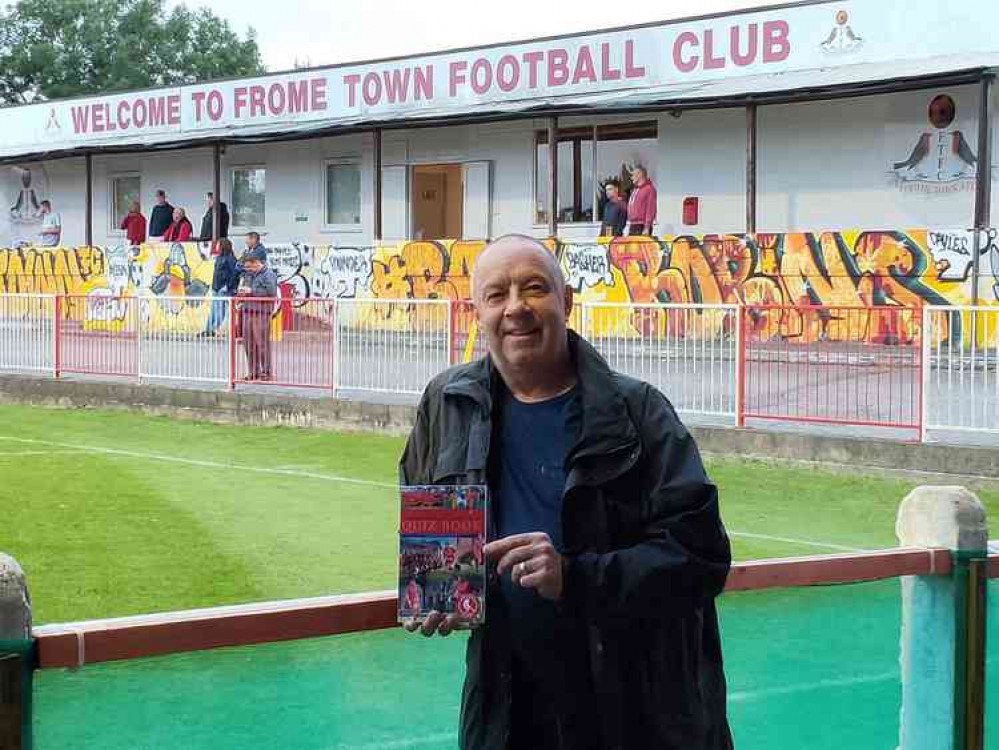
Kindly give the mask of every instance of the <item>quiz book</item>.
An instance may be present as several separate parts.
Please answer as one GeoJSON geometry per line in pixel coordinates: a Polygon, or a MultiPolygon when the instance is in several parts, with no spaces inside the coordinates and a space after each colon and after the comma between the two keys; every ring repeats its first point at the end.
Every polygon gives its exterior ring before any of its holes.
{"type": "Polygon", "coordinates": [[[412,619],[423,620],[430,611],[458,615],[474,626],[485,621],[485,566],[483,551],[485,541],[487,490],[485,486],[471,485],[419,485],[400,487],[399,596],[398,616],[400,622],[412,619]]]}

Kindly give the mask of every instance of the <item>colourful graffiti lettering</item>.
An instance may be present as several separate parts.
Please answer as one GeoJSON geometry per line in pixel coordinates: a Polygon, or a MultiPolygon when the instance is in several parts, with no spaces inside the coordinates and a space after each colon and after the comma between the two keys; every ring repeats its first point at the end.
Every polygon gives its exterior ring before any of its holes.
{"type": "Polygon", "coordinates": [[[94,278],[103,276],[104,270],[104,254],[100,248],[44,248],[0,249],[0,291],[9,294],[69,294],[80,293],[87,282],[94,278]]]}
{"type": "MultiPolygon", "coordinates": [[[[732,316],[704,314],[688,332],[691,318],[669,306],[683,304],[754,306],[747,322],[751,334],[763,338],[779,336],[805,341],[833,340],[910,341],[918,335],[919,315],[886,315],[878,308],[970,304],[975,249],[980,253],[980,304],[999,305],[999,251],[994,230],[983,234],[984,242],[965,230],[854,231],[605,238],[585,243],[547,242],[583,303],[632,302],[635,310],[594,310],[589,323],[619,335],[669,332],[677,336],[730,334],[732,316]],[[826,306],[867,311],[863,326],[831,311],[777,309],[789,306],[826,306]]],[[[296,297],[376,298],[385,300],[470,299],[472,273],[485,241],[419,240],[375,247],[336,248],[299,245],[275,246],[274,263],[281,272],[283,293],[296,297]]],[[[33,248],[0,250],[0,284],[4,293],[35,293],[125,295],[141,293],[161,298],[163,320],[191,317],[193,308],[182,300],[209,294],[214,262],[203,246],[192,244],[150,244],[137,248],[33,248]]],[[[404,304],[387,308],[386,319],[404,326],[420,306],[404,304]]],[[[66,304],[67,316],[86,317],[84,305],[66,304]]],[[[431,315],[429,307],[418,314],[431,315]]]]}

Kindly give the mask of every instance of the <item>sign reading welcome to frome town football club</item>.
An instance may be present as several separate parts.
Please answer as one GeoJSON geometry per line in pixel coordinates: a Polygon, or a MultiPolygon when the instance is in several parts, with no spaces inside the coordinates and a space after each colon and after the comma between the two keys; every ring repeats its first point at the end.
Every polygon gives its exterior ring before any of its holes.
{"type": "Polygon", "coordinates": [[[530,42],[268,76],[43,103],[0,110],[0,156],[102,145],[153,144],[191,137],[210,137],[306,123],[349,124],[369,120],[459,114],[485,104],[515,108],[568,96],[648,89],[755,75],[996,50],[988,30],[999,25],[999,4],[991,0],[967,0],[961,3],[914,5],[906,0],[846,0],[530,42]]]}

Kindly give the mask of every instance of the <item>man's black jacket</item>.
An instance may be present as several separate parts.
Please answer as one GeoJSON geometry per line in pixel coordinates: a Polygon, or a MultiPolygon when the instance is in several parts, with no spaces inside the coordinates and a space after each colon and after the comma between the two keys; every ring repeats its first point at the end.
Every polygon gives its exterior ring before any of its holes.
{"type": "MultiPolygon", "coordinates": [[[[212,208],[208,208],[203,218],[201,226],[199,239],[203,242],[207,242],[213,240],[213,229],[214,221],[212,208]]],[[[220,230],[219,234],[219,238],[224,238],[228,237],[228,233],[230,221],[230,216],[227,206],[224,202],[220,202],[219,207],[220,230]]]]}
{"type": "MultiPolygon", "coordinates": [[[[581,411],[580,436],[565,458],[567,475],[562,519],[566,556],[562,605],[588,628],[589,652],[579,656],[590,664],[599,707],[600,747],[615,750],[728,750],[732,745],[726,714],[726,690],[714,597],[722,591],[730,565],[730,545],[720,518],[716,488],[707,480],[695,443],[664,396],[650,385],[613,371],[587,342],[570,331],[570,347],[578,374],[581,411]]],[[[428,385],[399,467],[403,484],[451,483],[488,484],[495,456],[489,456],[500,377],[488,357],[444,372],[428,385]]],[[[462,750],[504,750],[510,729],[511,643],[496,579],[491,575],[487,591],[487,622],[472,633],[468,644],[460,732],[462,750]]]]}

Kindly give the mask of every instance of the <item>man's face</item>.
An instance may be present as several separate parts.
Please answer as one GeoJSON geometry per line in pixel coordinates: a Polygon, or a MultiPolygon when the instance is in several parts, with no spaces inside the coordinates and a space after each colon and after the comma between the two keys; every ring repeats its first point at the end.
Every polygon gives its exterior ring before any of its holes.
{"type": "Polygon", "coordinates": [[[262,263],[258,260],[253,259],[245,261],[244,266],[248,271],[252,273],[257,273],[262,267],[262,263]]]}
{"type": "Polygon", "coordinates": [[[207,200],[207,206],[210,210],[212,208],[214,204],[214,200],[212,196],[208,196],[206,200],[207,200]]]}
{"type": "Polygon", "coordinates": [[[605,191],[606,197],[610,200],[616,200],[619,193],[617,187],[609,184],[605,187],[605,191]]]}
{"type": "Polygon", "coordinates": [[[51,212],[51,206],[46,203],[42,203],[39,207],[40,213],[44,215],[51,212]]]}
{"type": "Polygon", "coordinates": [[[475,270],[475,305],[477,318],[486,335],[490,353],[501,369],[506,365],[517,368],[536,367],[538,372],[544,372],[545,366],[556,361],[564,352],[566,337],[566,319],[572,304],[571,289],[560,286],[551,268],[534,245],[512,245],[483,254],[475,270]]]}
{"type": "Polygon", "coordinates": [[[155,197],[156,204],[159,205],[163,205],[167,202],[166,201],[165,195],[159,194],[158,193],[155,197]]]}
{"type": "Polygon", "coordinates": [[[640,186],[646,182],[647,177],[643,169],[634,169],[631,173],[631,177],[633,182],[636,186],[640,186]]]}
{"type": "Polygon", "coordinates": [[[253,235],[247,235],[247,249],[253,249],[257,247],[259,241],[257,237],[253,235]]]}

